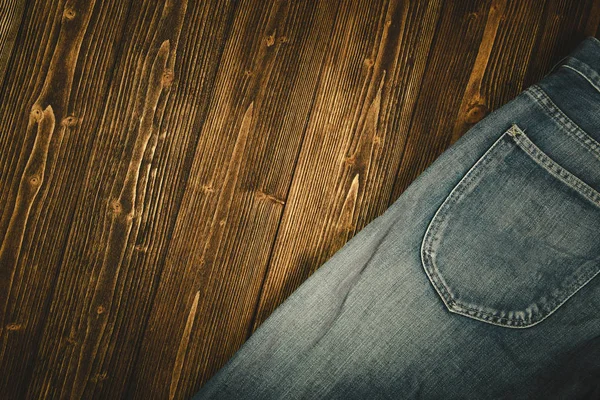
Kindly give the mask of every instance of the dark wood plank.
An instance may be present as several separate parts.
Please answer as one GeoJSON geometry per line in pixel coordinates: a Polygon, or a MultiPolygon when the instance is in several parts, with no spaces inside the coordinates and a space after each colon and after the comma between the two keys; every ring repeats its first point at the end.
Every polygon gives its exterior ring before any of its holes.
{"type": "Polygon", "coordinates": [[[215,70],[219,62],[234,7],[232,3],[168,1],[133,2],[121,52],[109,92],[104,117],[96,132],[73,221],[61,260],[62,267],[57,278],[55,293],[37,356],[29,392],[33,397],[43,394],[53,397],[82,398],[119,398],[125,396],[138,355],[140,339],[162,270],[164,256],[189,172],[189,165],[211,93],[215,70]]]}
{"type": "Polygon", "coordinates": [[[338,1],[292,2],[281,1],[267,2],[242,2],[236,13],[231,34],[222,59],[236,62],[222,62],[217,75],[216,88],[196,152],[180,213],[177,220],[142,349],[132,392],[137,399],[153,395],[160,397],[185,397],[191,395],[245,340],[272,245],[286,200],[309,112],[313,103],[320,70],[331,45],[329,39],[339,18],[338,1]]]}
{"type": "Polygon", "coordinates": [[[0,202],[2,209],[0,224],[0,295],[2,342],[0,365],[0,392],[2,398],[18,398],[26,392],[54,288],[71,216],[79,194],[71,188],[79,186],[83,177],[78,171],[85,163],[95,127],[102,115],[106,92],[128,6],[127,2],[104,2],[96,7],[94,2],[70,2],[41,1],[27,7],[13,62],[7,69],[7,88],[0,106],[0,151],[1,156],[0,202]]]}

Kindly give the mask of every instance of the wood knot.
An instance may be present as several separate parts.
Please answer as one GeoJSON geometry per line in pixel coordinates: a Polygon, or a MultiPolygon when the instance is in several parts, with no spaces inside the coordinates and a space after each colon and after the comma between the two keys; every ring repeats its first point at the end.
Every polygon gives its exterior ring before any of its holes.
{"type": "Polygon", "coordinates": [[[142,245],[143,244],[139,244],[134,247],[134,250],[141,253],[145,253],[147,251],[147,247],[142,245]]]}
{"type": "Polygon", "coordinates": [[[113,213],[116,214],[120,214],[122,211],[122,206],[121,202],[117,199],[114,199],[111,203],[111,208],[113,213]]]}
{"type": "Polygon", "coordinates": [[[11,323],[6,326],[6,329],[9,331],[17,331],[22,329],[23,328],[22,324],[15,323],[11,323]]]}
{"type": "Polygon", "coordinates": [[[93,376],[91,379],[92,382],[96,383],[101,382],[107,379],[108,377],[107,372],[102,372],[104,373],[98,373],[94,375],[93,376]]]}
{"type": "Polygon", "coordinates": [[[219,225],[222,226],[224,226],[226,224],[226,220],[224,219],[223,219],[219,221],[219,225]]]}
{"type": "Polygon", "coordinates": [[[66,8],[63,13],[63,16],[68,20],[72,20],[75,18],[76,14],[76,12],[71,8],[66,8]]]}
{"type": "Polygon", "coordinates": [[[251,77],[253,74],[251,70],[245,70],[244,72],[244,76],[249,77],[251,77]]]}
{"type": "Polygon", "coordinates": [[[345,163],[348,165],[354,165],[356,163],[356,159],[355,155],[352,155],[345,158],[345,163]]]}
{"type": "Polygon", "coordinates": [[[67,127],[71,127],[76,125],[78,121],[78,120],[76,117],[72,116],[68,116],[62,120],[62,125],[67,127]]]}
{"type": "Polygon", "coordinates": [[[163,73],[161,80],[162,85],[167,87],[171,85],[173,81],[174,77],[173,71],[169,69],[166,69],[163,73]]]}
{"type": "Polygon", "coordinates": [[[489,113],[489,109],[483,104],[475,104],[469,108],[466,114],[465,121],[470,124],[474,124],[478,122],[482,119],[489,113]]]}
{"type": "Polygon", "coordinates": [[[202,185],[201,190],[206,193],[211,193],[215,192],[215,189],[210,185],[202,185]]]}
{"type": "Polygon", "coordinates": [[[73,346],[77,344],[77,340],[76,339],[73,335],[70,335],[65,339],[68,344],[73,346]]]}
{"type": "Polygon", "coordinates": [[[470,12],[472,13],[468,13],[465,17],[466,21],[469,22],[476,20],[479,16],[478,13],[474,12],[470,12]]]}
{"type": "Polygon", "coordinates": [[[105,308],[101,305],[97,307],[96,311],[98,315],[100,315],[104,313],[105,312],[105,308]]]}
{"type": "Polygon", "coordinates": [[[278,204],[284,205],[285,201],[273,195],[264,192],[260,190],[256,190],[256,195],[257,199],[272,202],[278,204]]]}
{"type": "Polygon", "coordinates": [[[41,179],[39,175],[35,174],[31,176],[30,175],[28,182],[29,180],[29,184],[33,187],[37,187],[41,185],[41,179]]]}
{"type": "Polygon", "coordinates": [[[374,63],[373,59],[369,58],[367,58],[364,60],[364,64],[368,67],[370,67],[374,65],[374,63]]]}
{"type": "Polygon", "coordinates": [[[275,42],[275,35],[273,34],[266,36],[266,46],[268,47],[272,46],[275,42]]]}
{"type": "Polygon", "coordinates": [[[373,144],[376,145],[380,145],[382,141],[382,138],[379,136],[373,136],[373,144]]]}
{"type": "Polygon", "coordinates": [[[278,42],[281,43],[285,43],[289,42],[289,39],[285,36],[281,36],[278,38],[278,42]]]}
{"type": "Polygon", "coordinates": [[[40,106],[38,105],[34,105],[31,110],[30,114],[33,119],[38,122],[42,119],[43,115],[43,112],[40,106]]]}

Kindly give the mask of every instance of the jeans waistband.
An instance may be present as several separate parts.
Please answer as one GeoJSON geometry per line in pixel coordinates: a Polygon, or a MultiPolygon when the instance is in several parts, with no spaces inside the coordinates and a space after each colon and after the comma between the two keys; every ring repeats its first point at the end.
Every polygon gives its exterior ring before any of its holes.
{"type": "Polygon", "coordinates": [[[550,73],[561,67],[567,67],[578,73],[600,92],[600,40],[592,36],[589,36],[580,42],[580,44],[566,56],[557,62],[550,71],[550,73]]]}

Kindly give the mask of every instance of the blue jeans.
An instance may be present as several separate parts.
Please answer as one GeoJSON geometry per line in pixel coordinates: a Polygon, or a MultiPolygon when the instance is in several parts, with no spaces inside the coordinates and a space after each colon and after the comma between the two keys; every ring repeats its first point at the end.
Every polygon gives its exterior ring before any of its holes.
{"type": "Polygon", "coordinates": [[[276,309],[233,357],[193,398],[203,399],[497,399],[600,398],[600,278],[595,278],[600,271],[600,41],[590,36],[536,84],[484,118],[449,148],[383,213],[352,238],[276,309]]]}

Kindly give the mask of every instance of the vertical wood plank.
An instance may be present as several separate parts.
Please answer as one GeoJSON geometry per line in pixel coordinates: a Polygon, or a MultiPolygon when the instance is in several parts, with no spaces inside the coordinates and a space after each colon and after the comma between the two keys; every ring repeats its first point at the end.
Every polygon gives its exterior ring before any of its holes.
{"type": "Polygon", "coordinates": [[[128,6],[127,2],[96,4],[92,1],[38,2],[29,6],[23,20],[24,27],[13,60],[14,64],[8,67],[6,78],[14,84],[5,92],[0,111],[0,142],[2,169],[0,184],[2,215],[0,222],[0,312],[2,338],[0,352],[0,393],[7,398],[17,398],[25,393],[52,295],[54,282],[61,263],[51,258],[61,255],[69,226],[59,223],[69,219],[77,198],[69,188],[82,178],[72,166],[85,165],[85,144],[91,137],[82,133],[93,130],[99,119],[117,50],[128,6]]]}
{"type": "Polygon", "coordinates": [[[233,24],[234,28],[224,54],[225,61],[218,70],[216,88],[193,162],[190,176],[165,263],[165,271],[160,282],[139,360],[139,367],[131,391],[132,397],[141,398],[149,396],[187,398],[220,367],[246,338],[271,246],[274,240],[305,128],[305,121],[313,102],[315,91],[338,9],[338,1],[299,2],[275,1],[270,3],[246,2],[239,5],[233,24]]]}
{"type": "Polygon", "coordinates": [[[161,262],[189,169],[190,156],[198,139],[198,131],[212,88],[214,73],[219,62],[233,7],[233,2],[192,2],[167,0],[132,3],[131,16],[102,119],[91,148],[88,165],[66,245],[61,259],[62,267],[57,279],[55,293],[40,345],[28,395],[76,398],[125,396],[138,354],[140,338],[145,326],[147,315],[162,268],[161,262]]]}

